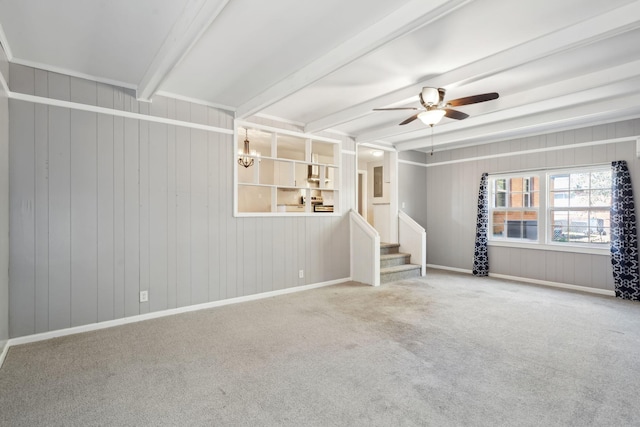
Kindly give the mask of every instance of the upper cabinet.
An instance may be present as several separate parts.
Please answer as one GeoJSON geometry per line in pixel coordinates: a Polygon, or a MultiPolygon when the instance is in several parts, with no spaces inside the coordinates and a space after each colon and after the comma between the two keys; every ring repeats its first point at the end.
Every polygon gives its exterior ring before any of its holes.
{"type": "Polygon", "coordinates": [[[235,165],[235,216],[288,215],[329,215],[339,213],[340,170],[341,150],[340,141],[251,123],[236,121],[235,133],[237,150],[235,165]]]}

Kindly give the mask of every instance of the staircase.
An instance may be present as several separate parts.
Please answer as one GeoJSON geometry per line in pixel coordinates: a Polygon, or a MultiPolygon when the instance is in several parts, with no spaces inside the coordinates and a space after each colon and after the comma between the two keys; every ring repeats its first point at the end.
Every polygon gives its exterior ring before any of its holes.
{"type": "Polygon", "coordinates": [[[395,243],[380,243],[380,283],[386,283],[401,280],[413,278],[421,276],[421,265],[409,264],[411,255],[407,253],[399,253],[399,244],[395,243]]]}

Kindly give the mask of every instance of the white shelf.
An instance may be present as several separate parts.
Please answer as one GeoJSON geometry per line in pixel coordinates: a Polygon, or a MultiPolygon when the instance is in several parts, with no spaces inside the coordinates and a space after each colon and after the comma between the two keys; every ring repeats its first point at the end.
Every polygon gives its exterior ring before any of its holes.
{"type": "Polygon", "coordinates": [[[251,149],[261,153],[245,156],[256,160],[254,164],[246,169],[234,163],[234,216],[273,216],[306,215],[310,216],[323,215],[338,215],[340,211],[339,203],[341,155],[340,141],[251,123],[236,121],[235,139],[237,148],[243,148],[246,128],[251,149]],[[314,212],[310,200],[314,197],[321,197],[323,192],[326,199],[331,200],[334,212],[314,212]],[[307,201],[303,212],[278,212],[278,206],[298,204],[300,197],[307,201]],[[314,182],[307,181],[310,173],[319,180],[314,182]]]}

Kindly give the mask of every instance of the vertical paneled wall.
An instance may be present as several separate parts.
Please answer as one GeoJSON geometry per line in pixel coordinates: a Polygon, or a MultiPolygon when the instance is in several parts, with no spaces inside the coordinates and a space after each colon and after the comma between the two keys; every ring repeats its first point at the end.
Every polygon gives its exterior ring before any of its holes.
{"type": "MultiPolygon", "coordinates": [[[[8,101],[7,94],[4,88],[0,84],[0,353],[2,353],[9,338],[9,278],[8,274],[9,258],[9,138],[8,101]]],[[[8,63],[4,51],[0,46],[0,78],[6,82],[8,79],[8,63]]]]}
{"type": "MultiPolygon", "coordinates": [[[[640,162],[636,155],[636,141],[580,147],[550,151],[543,151],[549,147],[626,137],[640,134],[640,119],[636,119],[535,136],[452,150],[437,152],[426,161],[434,166],[427,167],[427,228],[428,264],[471,270],[474,246],[478,188],[481,172],[497,173],[532,169],[557,168],[608,163],[614,160],[626,160],[629,166],[637,200],[640,193],[640,162]],[[541,148],[539,152],[502,157],[493,157],[500,154],[541,148]],[[437,163],[460,159],[473,159],[469,161],[438,166],[437,163]],[[484,156],[489,158],[472,160],[484,156]]],[[[610,256],[589,254],[489,246],[490,272],[494,273],[559,283],[613,290],[610,256]]]]}
{"type": "MultiPolygon", "coordinates": [[[[10,258],[10,336],[14,337],[168,309],[349,277],[348,221],[346,215],[326,217],[279,217],[233,218],[233,166],[235,151],[232,135],[13,100],[9,101],[11,225],[10,258]],[[149,302],[139,303],[139,291],[149,290],[149,302]],[[305,270],[304,279],[298,279],[298,270],[305,270]]],[[[16,65],[11,65],[11,91],[232,129],[233,115],[205,106],[156,96],[151,104],[138,103],[128,90],[16,65]]],[[[353,168],[351,159],[343,161],[341,202],[345,213],[353,204],[353,168]]]]}
{"type": "Polygon", "coordinates": [[[427,198],[424,190],[427,179],[427,168],[419,164],[426,164],[428,155],[426,153],[414,151],[399,152],[398,177],[399,209],[403,211],[419,224],[426,229],[427,223],[427,198]],[[411,162],[406,164],[404,161],[411,162]]]}

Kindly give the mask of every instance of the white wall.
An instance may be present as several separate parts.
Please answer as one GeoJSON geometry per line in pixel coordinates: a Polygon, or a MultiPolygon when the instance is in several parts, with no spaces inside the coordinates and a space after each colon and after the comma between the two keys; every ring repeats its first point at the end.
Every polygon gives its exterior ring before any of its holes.
{"type": "MultiPolygon", "coordinates": [[[[607,124],[470,147],[438,152],[426,159],[430,165],[427,169],[427,244],[428,264],[471,270],[475,238],[475,220],[477,212],[477,195],[480,177],[483,172],[496,173],[523,170],[609,163],[615,160],[627,160],[637,200],[640,193],[640,161],[636,156],[636,146],[635,141],[579,147],[552,151],[544,149],[560,146],[636,135],[640,134],[640,118],[611,124],[607,124]],[[497,155],[525,150],[538,150],[538,152],[502,157],[497,155]],[[456,163],[437,165],[442,162],[483,157],[487,158],[456,163]]],[[[600,255],[489,246],[490,273],[603,289],[613,290],[613,280],[609,255],[600,255]]]]}
{"type": "MultiPolygon", "coordinates": [[[[0,84],[0,354],[2,354],[9,337],[9,219],[9,135],[8,131],[9,125],[9,114],[7,94],[0,84]]],[[[0,48],[0,77],[8,82],[8,64],[4,51],[0,48]]]]}
{"type": "MultiPolygon", "coordinates": [[[[233,166],[236,150],[232,135],[11,100],[10,146],[11,214],[10,337],[20,336],[223,299],[349,277],[349,216],[278,218],[233,218],[233,166]],[[149,290],[149,302],[139,303],[139,291],[149,290]],[[299,269],[305,270],[304,279],[297,278],[299,269]]],[[[233,129],[232,114],[200,105],[156,96],[151,104],[138,103],[129,90],[11,64],[11,91],[233,129]]],[[[353,205],[354,160],[351,155],[343,154],[341,205],[345,214],[353,205]]],[[[353,150],[353,141],[342,137],[345,150],[353,150]]]]}

